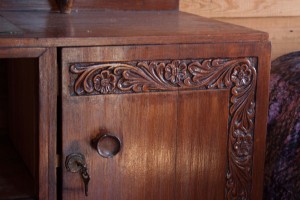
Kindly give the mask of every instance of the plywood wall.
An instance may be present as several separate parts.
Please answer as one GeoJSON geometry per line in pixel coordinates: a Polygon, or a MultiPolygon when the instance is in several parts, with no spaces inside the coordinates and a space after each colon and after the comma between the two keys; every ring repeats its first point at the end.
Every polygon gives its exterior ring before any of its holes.
{"type": "Polygon", "coordinates": [[[294,51],[300,51],[300,0],[180,0],[180,10],[183,11],[199,15],[217,19],[218,20],[236,24],[245,26],[259,30],[265,31],[269,33],[272,44],[272,60],[279,56],[294,51]]]}

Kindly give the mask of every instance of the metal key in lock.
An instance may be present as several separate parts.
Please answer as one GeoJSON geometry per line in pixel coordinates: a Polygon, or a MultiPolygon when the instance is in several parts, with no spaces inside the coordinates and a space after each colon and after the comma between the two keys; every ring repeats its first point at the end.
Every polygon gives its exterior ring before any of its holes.
{"type": "Polygon", "coordinates": [[[88,184],[90,180],[90,177],[88,173],[86,165],[84,166],[85,165],[81,165],[81,163],[78,164],[82,166],[80,167],[82,167],[80,171],[82,179],[83,179],[85,190],[85,196],[88,196],[88,184]]]}
{"type": "Polygon", "coordinates": [[[89,176],[86,163],[85,158],[82,154],[78,153],[74,153],[67,156],[65,164],[66,168],[69,172],[76,173],[80,173],[82,179],[84,183],[85,196],[88,196],[88,184],[90,180],[90,176],[89,176]]]}

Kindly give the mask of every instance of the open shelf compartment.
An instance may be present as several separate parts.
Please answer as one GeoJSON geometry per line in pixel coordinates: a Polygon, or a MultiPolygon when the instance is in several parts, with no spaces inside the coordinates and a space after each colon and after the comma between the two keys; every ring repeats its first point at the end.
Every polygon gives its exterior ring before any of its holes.
{"type": "Polygon", "coordinates": [[[38,96],[38,59],[34,58],[19,58],[15,59],[0,59],[0,87],[1,91],[0,98],[0,180],[0,200],[16,199],[14,200],[23,199],[21,200],[37,199],[38,171],[38,96]]]}

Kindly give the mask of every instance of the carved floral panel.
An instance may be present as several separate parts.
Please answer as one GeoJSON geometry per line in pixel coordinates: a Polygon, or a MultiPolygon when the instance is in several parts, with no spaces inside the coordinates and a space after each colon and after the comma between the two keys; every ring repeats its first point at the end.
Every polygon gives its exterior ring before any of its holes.
{"type": "Polygon", "coordinates": [[[230,89],[229,126],[228,134],[229,139],[227,152],[228,158],[228,164],[226,178],[226,199],[250,199],[252,180],[253,135],[255,110],[256,71],[257,63],[257,58],[237,58],[233,59],[209,59],[187,60],[142,61],[102,63],[78,63],[70,65],[70,94],[75,96],[86,95],[98,95],[128,93],[134,93],[160,91],[167,91],[197,89],[207,90],[212,89],[222,89],[226,88],[230,89]]]}

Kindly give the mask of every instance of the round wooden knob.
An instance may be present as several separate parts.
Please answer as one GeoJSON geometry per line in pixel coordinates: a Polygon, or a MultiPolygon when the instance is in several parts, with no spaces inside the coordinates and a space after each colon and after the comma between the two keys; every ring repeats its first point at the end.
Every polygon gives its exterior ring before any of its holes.
{"type": "Polygon", "coordinates": [[[94,140],[93,139],[94,146],[97,151],[99,155],[105,158],[110,158],[114,156],[120,151],[121,147],[121,142],[118,137],[109,134],[105,134],[98,137],[94,140]]]}

